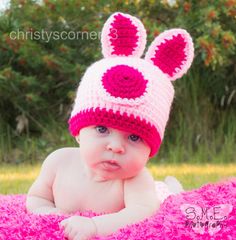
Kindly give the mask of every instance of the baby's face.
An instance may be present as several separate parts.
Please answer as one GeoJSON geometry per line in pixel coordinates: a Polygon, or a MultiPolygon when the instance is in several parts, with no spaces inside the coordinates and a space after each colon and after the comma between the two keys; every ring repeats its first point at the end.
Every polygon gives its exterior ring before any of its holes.
{"type": "Polygon", "coordinates": [[[149,155],[151,150],[149,146],[146,142],[138,136],[131,133],[118,130],[113,128],[109,128],[104,126],[91,126],[81,129],[80,133],[77,139],[79,138],[81,158],[86,164],[92,172],[105,180],[116,179],[124,179],[136,176],[143,168],[149,159],[149,155]]]}

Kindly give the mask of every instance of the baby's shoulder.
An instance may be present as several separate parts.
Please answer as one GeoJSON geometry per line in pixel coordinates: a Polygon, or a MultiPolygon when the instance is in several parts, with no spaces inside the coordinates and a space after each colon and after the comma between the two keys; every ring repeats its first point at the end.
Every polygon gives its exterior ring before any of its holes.
{"type": "Polygon", "coordinates": [[[131,178],[125,180],[124,185],[125,187],[144,186],[150,186],[154,184],[154,180],[150,172],[149,171],[145,166],[137,175],[131,178]]]}
{"type": "Polygon", "coordinates": [[[43,165],[45,165],[51,168],[57,169],[59,166],[63,166],[65,163],[68,167],[68,163],[73,160],[71,159],[78,158],[79,156],[79,148],[73,147],[64,147],[66,148],[61,148],[56,150],[49,154],[45,160],[44,161],[43,165]]]}
{"type": "Polygon", "coordinates": [[[77,153],[79,153],[79,148],[77,147],[66,147],[58,149],[54,151],[49,155],[55,155],[62,156],[69,155],[73,155],[77,153]]]}

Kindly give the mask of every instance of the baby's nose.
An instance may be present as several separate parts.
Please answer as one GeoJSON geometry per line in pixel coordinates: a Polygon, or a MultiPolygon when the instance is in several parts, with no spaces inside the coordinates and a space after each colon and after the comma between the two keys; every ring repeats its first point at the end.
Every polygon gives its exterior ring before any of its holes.
{"type": "Polygon", "coordinates": [[[123,143],[121,139],[117,138],[116,139],[112,139],[108,144],[107,146],[107,150],[112,151],[115,153],[119,153],[121,154],[125,152],[125,148],[123,143]]]}

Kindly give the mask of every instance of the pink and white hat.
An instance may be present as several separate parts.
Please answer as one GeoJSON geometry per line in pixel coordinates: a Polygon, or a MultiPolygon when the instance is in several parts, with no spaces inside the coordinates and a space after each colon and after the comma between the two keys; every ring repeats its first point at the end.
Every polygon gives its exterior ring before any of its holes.
{"type": "Polygon", "coordinates": [[[117,12],[110,16],[103,28],[101,36],[102,47],[102,51],[104,58],[92,64],[86,71],[82,79],[78,88],[74,106],[69,121],[69,130],[73,136],[77,136],[82,128],[92,125],[102,125],[129,132],[137,135],[144,139],[151,148],[150,157],[154,156],[157,152],[163,139],[165,129],[174,95],[174,89],[171,82],[181,77],[186,73],[192,62],[194,54],[193,42],[189,34],[184,29],[172,29],[164,32],[157,36],[151,44],[144,58],[141,58],[146,44],[146,32],[144,27],[138,18],[123,13],[117,12]]]}

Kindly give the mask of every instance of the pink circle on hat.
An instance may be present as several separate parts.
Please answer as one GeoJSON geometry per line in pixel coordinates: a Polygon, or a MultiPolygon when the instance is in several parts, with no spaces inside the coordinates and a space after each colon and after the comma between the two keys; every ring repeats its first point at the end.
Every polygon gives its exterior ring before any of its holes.
{"type": "Polygon", "coordinates": [[[143,74],[136,69],[132,67],[125,65],[117,65],[107,70],[104,74],[102,78],[102,82],[103,86],[105,89],[111,96],[124,99],[124,98],[131,99],[139,98],[140,97],[145,93],[147,86],[148,81],[144,79],[144,78],[143,74]]]}

